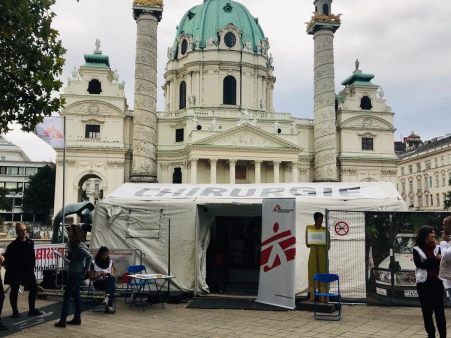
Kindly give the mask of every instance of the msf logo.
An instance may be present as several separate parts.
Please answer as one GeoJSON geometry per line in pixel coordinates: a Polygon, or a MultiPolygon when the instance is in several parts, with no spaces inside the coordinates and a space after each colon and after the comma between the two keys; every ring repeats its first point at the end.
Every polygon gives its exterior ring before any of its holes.
{"type": "Polygon", "coordinates": [[[276,234],[261,243],[262,248],[260,262],[260,264],[263,268],[264,272],[267,272],[281,265],[283,259],[287,262],[291,261],[295,259],[296,251],[295,245],[296,243],[296,238],[292,234],[291,230],[287,230],[279,233],[280,227],[277,221],[273,226],[273,232],[276,234]]]}
{"type": "Polygon", "coordinates": [[[276,204],[273,209],[273,212],[276,213],[280,213],[281,209],[280,205],[276,204]]]}
{"type": "Polygon", "coordinates": [[[292,209],[282,209],[280,205],[276,204],[273,208],[273,213],[289,213],[293,211],[292,209]]]}

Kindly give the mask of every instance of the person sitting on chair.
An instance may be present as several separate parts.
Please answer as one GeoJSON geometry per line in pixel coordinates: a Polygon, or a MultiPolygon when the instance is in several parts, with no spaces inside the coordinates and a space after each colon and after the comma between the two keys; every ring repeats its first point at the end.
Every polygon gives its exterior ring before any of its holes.
{"type": "Polygon", "coordinates": [[[89,278],[93,283],[94,288],[99,290],[103,290],[106,292],[106,296],[104,302],[106,306],[105,313],[115,313],[114,303],[115,291],[115,275],[114,277],[115,269],[113,263],[109,256],[109,249],[106,247],[101,247],[98,251],[93,262],[91,264],[89,272],[89,278]]]}

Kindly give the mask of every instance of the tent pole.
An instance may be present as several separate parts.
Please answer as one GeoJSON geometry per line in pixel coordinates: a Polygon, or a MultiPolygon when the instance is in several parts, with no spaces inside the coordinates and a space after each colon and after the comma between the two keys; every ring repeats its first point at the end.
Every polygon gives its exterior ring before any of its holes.
{"type": "Polygon", "coordinates": [[[64,233],[65,225],[65,184],[66,178],[65,180],[66,172],[66,118],[67,117],[63,116],[63,135],[64,139],[63,158],[63,169],[62,196],[62,218],[61,225],[62,223],[61,234],[61,243],[65,243],[64,233]]]}

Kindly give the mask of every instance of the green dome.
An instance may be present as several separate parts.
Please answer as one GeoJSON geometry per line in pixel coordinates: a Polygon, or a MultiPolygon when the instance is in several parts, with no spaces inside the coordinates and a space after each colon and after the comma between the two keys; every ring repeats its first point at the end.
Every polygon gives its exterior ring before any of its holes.
{"type": "Polygon", "coordinates": [[[246,7],[239,3],[231,0],[204,0],[203,4],[191,8],[183,17],[177,29],[176,39],[171,57],[172,59],[176,54],[178,39],[181,34],[191,36],[194,43],[193,49],[202,49],[206,47],[207,41],[218,37],[218,31],[231,24],[240,29],[242,33],[242,43],[248,45],[257,54],[261,41],[266,39],[262,29],[257,19],[252,16],[246,7]]]}

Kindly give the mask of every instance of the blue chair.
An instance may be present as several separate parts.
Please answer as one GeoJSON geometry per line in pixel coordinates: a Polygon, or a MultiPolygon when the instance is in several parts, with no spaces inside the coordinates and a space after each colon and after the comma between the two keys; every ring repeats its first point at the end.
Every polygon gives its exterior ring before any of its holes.
{"type": "MultiPolygon", "coordinates": [[[[143,298],[145,291],[146,287],[148,287],[149,295],[151,290],[150,286],[152,283],[152,281],[146,280],[142,280],[134,278],[131,278],[127,283],[125,294],[125,301],[127,304],[127,296],[131,291],[131,299],[130,308],[135,302],[136,298],[140,297],[141,301],[140,304],[144,310],[143,302],[143,298]]],[[[146,267],[143,265],[133,265],[127,267],[127,272],[129,275],[138,274],[147,274],[146,267]]]]}
{"type": "Polygon", "coordinates": [[[335,274],[320,274],[318,273],[314,275],[314,319],[341,320],[341,300],[340,287],[339,276],[335,274]],[[329,314],[321,313],[317,312],[318,306],[318,301],[320,297],[321,297],[336,304],[338,310],[333,313],[329,314]],[[325,292],[319,292],[319,283],[326,284],[327,290],[330,290],[330,284],[337,282],[337,293],[325,292]]]}

